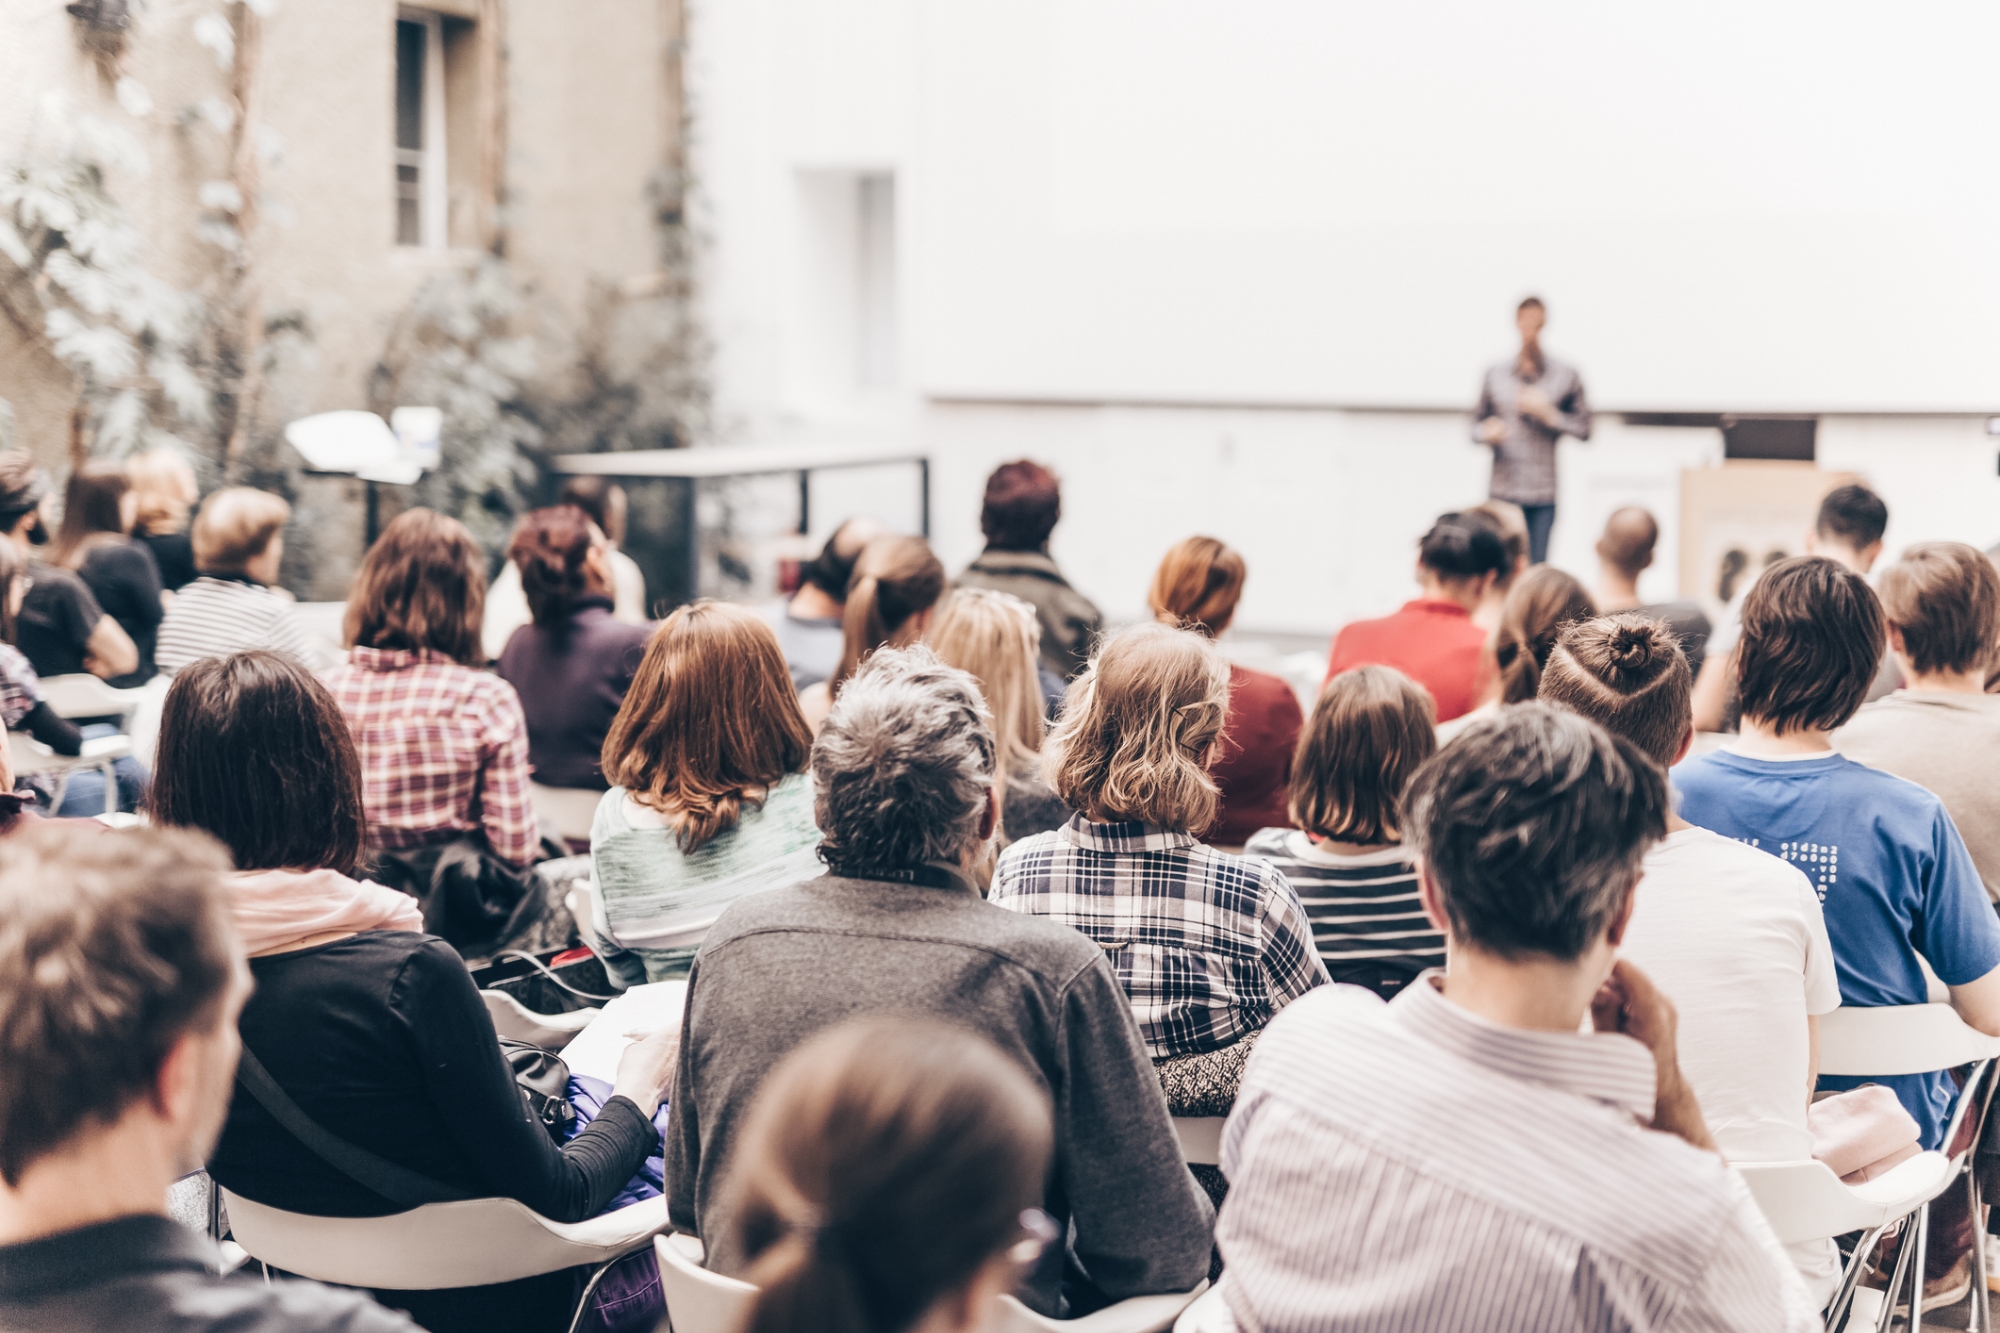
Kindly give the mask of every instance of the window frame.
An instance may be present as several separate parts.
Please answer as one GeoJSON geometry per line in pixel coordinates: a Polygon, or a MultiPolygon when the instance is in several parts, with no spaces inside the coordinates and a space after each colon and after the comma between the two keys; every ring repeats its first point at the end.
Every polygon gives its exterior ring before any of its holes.
{"type": "MultiPolygon", "coordinates": [[[[392,233],[397,249],[447,250],[449,237],[447,162],[445,65],[443,15],[435,11],[399,6],[394,21],[421,25],[425,33],[420,106],[420,149],[405,149],[396,142],[392,110],[391,148],[394,162],[392,202],[399,205],[403,195],[399,169],[408,165],[417,169],[418,240],[410,242],[402,240],[399,223],[392,213],[392,233]]],[[[400,60],[399,48],[392,31],[392,60],[400,60]]],[[[400,71],[392,70],[392,88],[400,71]]]]}

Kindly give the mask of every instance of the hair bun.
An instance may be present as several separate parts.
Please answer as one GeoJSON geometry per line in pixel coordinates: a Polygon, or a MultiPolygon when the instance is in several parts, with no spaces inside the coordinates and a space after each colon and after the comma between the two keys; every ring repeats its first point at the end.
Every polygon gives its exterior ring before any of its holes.
{"type": "Polygon", "coordinates": [[[1628,622],[1619,624],[1612,633],[1608,647],[1613,662],[1619,667],[1630,670],[1642,669],[1652,661],[1658,650],[1658,627],[1650,622],[1628,622]]]}

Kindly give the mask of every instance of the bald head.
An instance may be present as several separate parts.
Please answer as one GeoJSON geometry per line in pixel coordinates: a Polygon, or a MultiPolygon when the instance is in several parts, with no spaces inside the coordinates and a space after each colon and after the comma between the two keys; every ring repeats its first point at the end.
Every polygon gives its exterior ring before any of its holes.
{"type": "Polygon", "coordinates": [[[1634,579],[1652,564],[1659,533],[1658,524],[1648,510],[1636,506],[1626,506],[1610,515],[1596,549],[1601,559],[1627,577],[1634,579]]]}

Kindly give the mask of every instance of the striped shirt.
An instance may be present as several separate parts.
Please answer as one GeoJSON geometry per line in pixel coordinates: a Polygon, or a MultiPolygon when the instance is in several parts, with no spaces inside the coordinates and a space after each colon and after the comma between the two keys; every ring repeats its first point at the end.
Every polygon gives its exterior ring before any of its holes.
{"type": "Polygon", "coordinates": [[[1296,829],[1270,827],[1252,836],[1243,853],[1269,862],[1292,884],[1311,923],[1314,944],[1334,980],[1356,980],[1375,972],[1414,974],[1446,963],[1443,935],[1430,923],[1421,904],[1414,852],[1400,844],[1357,855],[1334,854],[1314,844],[1308,834],[1296,829]]]}
{"type": "Polygon", "coordinates": [[[361,759],[364,804],[372,838],[390,850],[417,848],[483,830],[492,853],[517,867],[531,864],[539,843],[538,822],[530,801],[526,722],[515,689],[500,677],[464,666],[435,651],[388,650],[357,646],[349,650],[347,663],[324,676],[349,725],[361,759]]]}
{"type": "Polygon", "coordinates": [[[1716,1155],[1645,1127],[1655,1107],[1655,1064],[1650,1051],[1624,1035],[1530,1031],[1487,1022],[1444,998],[1429,973],[1387,1005],[1351,987],[1330,987],[1289,1008],[1259,1039],[1225,1131],[1220,1163],[1232,1186],[1216,1234],[1226,1268],[1219,1284],[1236,1324],[1247,1333],[1528,1333],[1532,1330],[1817,1330],[1817,1312],[1739,1176],[1716,1155]]]}
{"type": "Polygon", "coordinates": [[[676,834],[659,814],[634,802],[623,787],[612,787],[600,801],[592,824],[593,891],[612,942],[641,956],[650,982],[686,978],[698,948],[722,910],[750,894],[799,882],[824,871],[816,854],[822,837],[815,822],[813,785],[808,775],[795,773],[774,785],[762,805],[744,804],[738,822],[690,854],[682,851],[676,834]]]}
{"type": "Polygon", "coordinates": [[[1314,949],[1303,909],[1287,879],[1266,863],[1221,852],[1188,835],[1135,822],[1093,823],[1078,814],[1060,829],[1015,842],[1000,858],[988,898],[998,906],[1059,921],[1085,933],[1106,951],[1154,1059],[1216,1051],[1263,1027],[1279,1009],[1329,979],[1314,949]]]}
{"type": "Polygon", "coordinates": [[[302,664],[309,664],[308,642],[293,613],[293,604],[256,582],[240,576],[204,574],[175,593],[174,599],[159,626],[155,662],[162,673],[173,673],[197,660],[255,649],[267,649],[287,654],[302,664]]]}

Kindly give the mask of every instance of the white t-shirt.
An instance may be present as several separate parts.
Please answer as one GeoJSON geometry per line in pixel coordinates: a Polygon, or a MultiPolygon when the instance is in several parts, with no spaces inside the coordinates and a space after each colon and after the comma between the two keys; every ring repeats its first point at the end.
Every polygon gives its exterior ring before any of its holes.
{"type": "MultiPolygon", "coordinates": [[[[1708,830],[1692,827],[1672,833],[1648,854],[1622,950],[1671,999],[1678,1013],[1677,1055],[1719,1149],[1732,1161],[1798,1161],[1811,1157],[1813,1142],[1806,1118],[1810,1053],[1806,1017],[1825,1014],[1841,1004],[1835,965],[1818,897],[1806,876],[1790,863],[1708,830]]],[[[1830,1242],[1788,1247],[1811,1289],[1829,1294],[1838,1269],[1830,1242]]]]}

